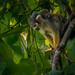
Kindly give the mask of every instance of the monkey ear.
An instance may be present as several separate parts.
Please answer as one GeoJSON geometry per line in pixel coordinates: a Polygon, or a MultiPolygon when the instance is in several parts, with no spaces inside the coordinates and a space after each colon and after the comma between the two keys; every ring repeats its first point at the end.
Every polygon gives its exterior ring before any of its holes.
{"type": "Polygon", "coordinates": [[[40,23],[42,21],[42,17],[43,16],[39,15],[36,17],[36,21],[37,19],[40,23]]]}

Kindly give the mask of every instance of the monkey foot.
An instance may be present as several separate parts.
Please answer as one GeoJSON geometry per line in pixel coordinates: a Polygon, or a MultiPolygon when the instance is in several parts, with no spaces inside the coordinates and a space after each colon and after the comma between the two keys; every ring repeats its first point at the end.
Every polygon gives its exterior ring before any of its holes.
{"type": "Polygon", "coordinates": [[[50,48],[45,51],[45,52],[50,51],[53,49],[51,48],[50,48]]]}

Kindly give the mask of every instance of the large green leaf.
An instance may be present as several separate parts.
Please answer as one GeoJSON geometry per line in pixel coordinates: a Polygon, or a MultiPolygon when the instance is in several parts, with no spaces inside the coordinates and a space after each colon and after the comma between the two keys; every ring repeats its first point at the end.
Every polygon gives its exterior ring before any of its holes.
{"type": "Polygon", "coordinates": [[[7,44],[11,46],[12,45],[18,41],[19,35],[11,35],[2,39],[7,43],[7,44]]]}
{"type": "Polygon", "coordinates": [[[20,63],[18,64],[19,68],[17,74],[18,75],[36,75],[36,70],[34,62],[28,59],[22,59],[20,63]]]}
{"type": "Polygon", "coordinates": [[[19,69],[18,64],[17,66],[14,62],[8,61],[10,62],[9,65],[7,65],[5,70],[4,71],[2,75],[19,75],[15,73],[18,72],[18,67],[19,69]]]}
{"type": "Polygon", "coordinates": [[[66,48],[70,57],[74,62],[75,60],[75,38],[71,39],[73,40],[69,40],[66,46],[66,48]]]}
{"type": "Polygon", "coordinates": [[[62,71],[67,75],[75,74],[75,63],[73,63],[70,65],[65,67],[62,71]]]}
{"type": "MultiPolygon", "coordinates": [[[[25,58],[21,60],[19,64],[16,65],[16,64],[12,62],[10,66],[8,68],[8,65],[4,72],[3,75],[37,75],[35,63],[32,61],[28,59],[25,59],[25,58]]],[[[37,69],[38,71],[42,69],[41,68],[40,64],[36,63],[37,65],[37,69]]],[[[41,75],[41,73],[38,74],[41,75]]]]}
{"type": "Polygon", "coordinates": [[[0,38],[2,38],[10,35],[17,34],[21,33],[23,30],[23,29],[29,27],[27,26],[21,26],[14,28],[8,31],[1,34],[0,33],[0,38]]]}
{"type": "Polygon", "coordinates": [[[12,46],[12,48],[14,51],[14,59],[13,59],[16,64],[18,64],[23,57],[24,59],[24,53],[22,51],[20,46],[12,46]]]}
{"type": "Polygon", "coordinates": [[[13,61],[13,57],[14,53],[12,49],[9,45],[5,44],[0,38],[0,52],[2,56],[2,58],[5,62],[9,62],[10,60],[13,61]]]}

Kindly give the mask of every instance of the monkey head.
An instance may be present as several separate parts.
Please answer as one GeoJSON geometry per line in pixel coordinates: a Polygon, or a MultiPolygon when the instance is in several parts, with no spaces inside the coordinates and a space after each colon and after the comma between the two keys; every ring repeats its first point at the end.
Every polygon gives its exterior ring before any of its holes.
{"type": "Polygon", "coordinates": [[[40,25],[42,18],[40,14],[36,13],[32,14],[32,16],[30,18],[29,22],[31,27],[35,30],[40,30],[40,25]]]}

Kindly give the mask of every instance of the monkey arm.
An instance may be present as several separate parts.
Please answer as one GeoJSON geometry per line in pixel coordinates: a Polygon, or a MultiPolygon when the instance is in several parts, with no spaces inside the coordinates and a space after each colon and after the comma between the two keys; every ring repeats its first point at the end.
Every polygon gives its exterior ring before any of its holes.
{"type": "Polygon", "coordinates": [[[51,46],[53,47],[53,40],[51,36],[49,34],[45,33],[44,37],[45,35],[45,38],[47,38],[51,46]]]}

